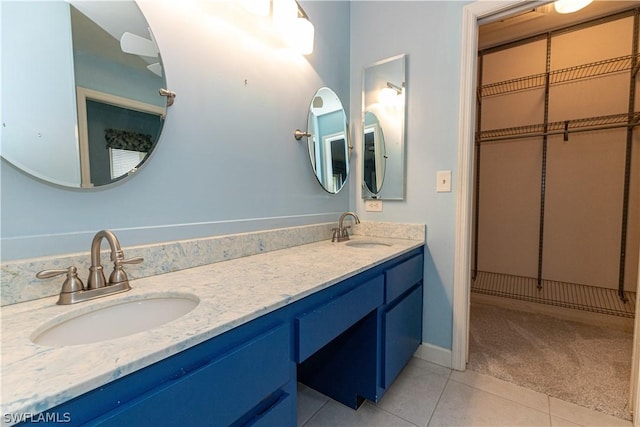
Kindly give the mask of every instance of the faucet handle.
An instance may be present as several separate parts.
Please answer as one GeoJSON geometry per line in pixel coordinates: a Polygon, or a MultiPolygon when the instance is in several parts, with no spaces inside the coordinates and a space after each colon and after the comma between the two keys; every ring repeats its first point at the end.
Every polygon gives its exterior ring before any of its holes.
{"type": "Polygon", "coordinates": [[[345,240],[349,240],[349,236],[348,229],[352,227],[348,226],[345,226],[347,227],[343,227],[341,237],[345,238],[343,239],[345,240]]]}
{"type": "Polygon", "coordinates": [[[123,264],[138,264],[143,262],[145,258],[141,257],[134,257],[134,258],[118,260],[116,260],[116,263],[123,264]]]}
{"type": "Polygon", "coordinates": [[[145,259],[142,257],[136,257],[129,259],[116,259],[114,263],[114,269],[111,274],[109,278],[109,283],[110,285],[124,282],[128,282],[128,278],[125,271],[123,269],[123,264],[135,264],[142,263],[145,259]]]}
{"type": "Polygon", "coordinates": [[[80,278],[77,275],[77,269],[75,266],[71,266],[66,269],[52,270],[44,270],[37,273],[36,277],[40,279],[45,279],[54,277],[65,274],[68,276],[63,283],[61,293],[69,293],[76,292],[84,290],[84,285],[80,278]]]}

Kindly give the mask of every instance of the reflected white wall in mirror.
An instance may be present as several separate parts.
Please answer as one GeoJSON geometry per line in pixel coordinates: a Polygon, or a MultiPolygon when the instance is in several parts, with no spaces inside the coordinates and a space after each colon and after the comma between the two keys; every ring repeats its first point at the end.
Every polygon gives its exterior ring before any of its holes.
{"type": "Polygon", "coordinates": [[[148,24],[134,1],[103,2],[54,0],[46,2],[3,2],[2,7],[2,158],[26,173],[43,181],[64,187],[85,188],[110,184],[129,176],[147,160],[159,137],[166,113],[166,99],[159,94],[159,89],[166,86],[159,54],[148,50],[142,55],[124,51],[119,42],[125,32],[134,34],[150,45],[157,47],[148,24]],[[122,160],[122,150],[130,153],[129,159],[142,159],[123,174],[114,174],[115,155],[122,160]],[[118,139],[107,140],[107,129],[117,130],[118,139]]]}
{"type": "Polygon", "coordinates": [[[363,75],[363,116],[362,197],[366,199],[373,198],[388,200],[403,200],[405,196],[405,133],[406,89],[406,55],[403,54],[382,60],[364,68],[363,75]]]}

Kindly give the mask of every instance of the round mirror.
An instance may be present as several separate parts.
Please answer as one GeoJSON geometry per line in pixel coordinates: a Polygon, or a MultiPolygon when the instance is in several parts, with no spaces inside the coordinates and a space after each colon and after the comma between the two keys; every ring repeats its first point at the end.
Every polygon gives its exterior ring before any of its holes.
{"type": "Polygon", "coordinates": [[[385,174],[386,161],[385,144],[383,130],[377,117],[372,111],[365,112],[363,135],[363,143],[364,153],[363,157],[364,185],[366,190],[375,195],[381,191],[385,174]]]}
{"type": "Polygon", "coordinates": [[[318,90],[311,101],[308,117],[308,147],[311,164],[318,181],[327,192],[335,194],[342,189],[348,177],[349,169],[350,146],[347,117],[339,97],[329,88],[323,87],[318,90]]]}
{"type": "Polygon", "coordinates": [[[158,91],[166,85],[157,45],[142,13],[134,1],[101,2],[91,1],[51,1],[47,2],[2,2],[2,129],[1,156],[10,163],[27,173],[46,182],[66,187],[87,188],[110,184],[131,175],[148,159],[159,138],[166,114],[167,100],[158,91]]]}

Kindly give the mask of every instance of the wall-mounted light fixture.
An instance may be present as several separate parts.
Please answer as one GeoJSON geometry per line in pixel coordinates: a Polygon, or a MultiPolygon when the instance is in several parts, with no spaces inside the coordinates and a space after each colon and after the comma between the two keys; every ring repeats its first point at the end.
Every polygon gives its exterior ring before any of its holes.
{"type": "Polygon", "coordinates": [[[271,0],[240,0],[241,5],[248,11],[253,14],[259,16],[265,17],[270,15],[271,9],[271,0]]]}
{"type": "Polygon", "coordinates": [[[285,43],[291,48],[304,55],[313,53],[314,37],[314,27],[305,11],[296,0],[240,0],[244,8],[255,15],[262,16],[271,16],[272,21],[276,31],[280,34],[285,43]]]}
{"type": "Polygon", "coordinates": [[[380,90],[378,100],[382,105],[391,106],[396,106],[400,102],[399,98],[403,93],[403,88],[390,82],[387,82],[385,87],[380,90]]]}
{"type": "Polygon", "coordinates": [[[577,11],[589,5],[593,0],[558,0],[554,2],[554,7],[557,12],[563,14],[572,13],[577,11]]]}

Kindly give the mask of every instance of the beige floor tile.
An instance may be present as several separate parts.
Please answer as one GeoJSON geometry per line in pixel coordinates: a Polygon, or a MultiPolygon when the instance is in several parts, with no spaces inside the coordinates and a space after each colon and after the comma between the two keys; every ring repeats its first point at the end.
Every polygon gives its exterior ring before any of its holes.
{"type": "Polygon", "coordinates": [[[544,426],[550,426],[550,415],[546,413],[476,388],[454,381],[449,381],[429,423],[429,427],[442,426],[533,426],[539,427],[544,426]]]}
{"type": "Polygon", "coordinates": [[[322,427],[320,426],[332,427],[415,427],[415,425],[401,418],[391,414],[367,402],[365,402],[357,411],[345,406],[335,401],[330,400],[306,423],[304,427],[322,427]]]}
{"type": "Polygon", "coordinates": [[[592,410],[567,402],[554,398],[550,398],[550,412],[552,416],[561,418],[565,420],[573,422],[579,425],[587,427],[620,426],[632,426],[631,422],[592,410]]]}
{"type": "Polygon", "coordinates": [[[321,393],[314,390],[304,384],[298,383],[297,388],[297,425],[301,426],[305,423],[324,405],[329,401],[329,398],[321,393]]]}
{"type": "Polygon", "coordinates": [[[407,365],[376,406],[420,426],[426,426],[447,383],[450,372],[449,368],[443,368],[416,358],[407,365]]]}
{"type": "Polygon", "coordinates": [[[420,358],[416,357],[412,357],[407,364],[408,368],[410,366],[419,367],[425,370],[427,370],[434,374],[446,376],[449,376],[452,371],[451,369],[443,366],[432,363],[420,358]]]}
{"type": "Polygon", "coordinates": [[[478,373],[470,370],[463,371],[465,372],[456,371],[452,371],[450,380],[459,382],[475,388],[489,392],[543,412],[549,413],[549,401],[547,395],[507,382],[488,375],[478,373]]]}
{"type": "Polygon", "coordinates": [[[583,427],[578,424],[572,422],[552,415],[551,418],[551,426],[554,427],[583,427]]]}

